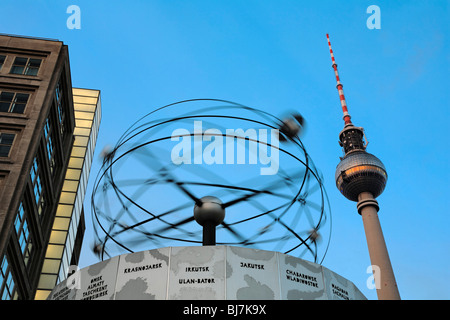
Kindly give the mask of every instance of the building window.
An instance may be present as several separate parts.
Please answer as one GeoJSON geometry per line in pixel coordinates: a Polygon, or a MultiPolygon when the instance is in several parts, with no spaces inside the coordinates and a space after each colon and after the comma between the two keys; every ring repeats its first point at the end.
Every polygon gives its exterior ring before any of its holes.
{"type": "Polygon", "coordinates": [[[56,87],[55,92],[56,101],[59,102],[61,98],[63,92],[61,87],[62,87],[61,81],[59,82],[58,83],[56,87]]]}
{"type": "Polygon", "coordinates": [[[35,158],[30,172],[30,175],[32,186],[35,202],[37,206],[39,217],[42,213],[44,208],[44,200],[43,193],[44,195],[42,181],[40,176],[40,172],[38,164],[37,158],[35,158]]]}
{"type": "Polygon", "coordinates": [[[9,267],[8,261],[6,255],[2,259],[0,267],[0,299],[3,300],[11,300],[16,298],[15,291],[15,285],[10,266],[9,267]]]}
{"type": "Polygon", "coordinates": [[[23,113],[29,98],[29,94],[25,93],[16,93],[12,92],[2,91],[0,94],[0,112],[21,113],[23,113]]]}
{"type": "Polygon", "coordinates": [[[0,157],[8,157],[15,137],[15,134],[4,133],[0,133],[0,157]]]}
{"type": "Polygon", "coordinates": [[[26,216],[26,212],[24,208],[23,203],[21,203],[18,210],[15,220],[14,225],[18,240],[19,244],[23,257],[25,265],[27,265],[30,259],[32,251],[32,244],[26,216]]]}
{"type": "Polygon", "coordinates": [[[0,55],[0,70],[1,70],[3,65],[6,58],[6,56],[4,55],[0,55]]]}
{"type": "Polygon", "coordinates": [[[38,73],[42,60],[42,59],[31,58],[17,57],[16,57],[11,69],[10,73],[14,74],[27,75],[36,76],[38,73]]]}
{"type": "Polygon", "coordinates": [[[65,114],[64,110],[63,85],[62,81],[63,77],[58,83],[55,90],[56,103],[56,107],[58,116],[58,120],[60,127],[60,132],[61,136],[64,136],[65,132],[65,127],[64,122],[65,114]]]}
{"type": "Polygon", "coordinates": [[[48,161],[49,159],[50,171],[53,175],[56,165],[55,156],[55,148],[52,137],[52,130],[53,128],[50,123],[50,119],[48,118],[47,117],[46,123],[44,127],[44,134],[46,146],[48,161]]]}

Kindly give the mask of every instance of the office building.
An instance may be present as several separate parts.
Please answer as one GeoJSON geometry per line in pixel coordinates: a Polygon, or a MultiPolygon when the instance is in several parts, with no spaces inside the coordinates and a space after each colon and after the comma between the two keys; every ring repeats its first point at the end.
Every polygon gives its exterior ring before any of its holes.
{"type": "Polygon", "coordinates": [[[68,47],[62,41],[5,35],[0,35],[0,300],[19,299],[27,300],[44,297],[45,292],[40,290],[36,296],[37,287],[44,288],[46,283],[58,280],[67,271],[63,270],[78,259],[84,228],[82,203],[100,119],[100,98],[98,90],[72,89],[68,47]],[[79,110],[74,110],[75,100],[79,110]],[[48,267],[50,258],[52,263],[52,268],[48,267]]]}
{"type": "Polygon", "coordinates": [[[73,88],[73,97],[75,117],[74,141],[56,213],[46,252],[35,298],[39,300],[46,298],[55,285],[65,279],[69,273],[74,272],[77,268],[85,228],[84,221],[83,203],[87,185],[101,118],[101,108],[100,91],[94,90],[73,88]]]}

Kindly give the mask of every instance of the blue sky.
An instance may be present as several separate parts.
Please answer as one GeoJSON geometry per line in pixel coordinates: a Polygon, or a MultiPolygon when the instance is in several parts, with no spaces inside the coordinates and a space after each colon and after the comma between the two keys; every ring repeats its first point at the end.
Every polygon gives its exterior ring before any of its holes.
{"type": "MultiPolygon", "coordinates": [[[[357,213],[355,204],[341,196],[334,183],[334,172],[342,152],[337,142],[343,126],[341,110],[326,39],[329,32],[353,124],[364,127],[369,141],[368,151],[381,159],[387,168],[389,177],[386,189],[378,199],[380,206],[380,219],[402,299],[450,299],[450,241],[448,237],[449,213],[449,100],[449,26],[450,10],[448,1],[308,1],[237,0],[157,1],[2,0],[0,4],[0,32],[58,39],[69,45],[72,79],[74,87],[101,89],[103,116],[96,153],[96,160],[103,146],[113,144],[136,119],[156,108],[180,100],[196,98],[219,98],[254,106],[278,116],[287,110],[297,110],[308,120],[308,131],[302,139],[315,164],[323,174],[332,209],[333,227],[331,243],[323,265],[353,281],[369,299],[376,299],[376,291],[366,288],[367,268],[370,264],[361,218],[357,213]],[[68,29],[66,8],[74,4],[81,8],[81,29],[68,29]],[[366,8],[374,4],[381,9],[381,29],[368,29],[366,8]]],[[[98,159],[93,166],[85,204],[86,216],[90,215],[90,188],[101,163],[98,159]]],[[[86,243],[81,267],[95,262],[86,243]]]]}

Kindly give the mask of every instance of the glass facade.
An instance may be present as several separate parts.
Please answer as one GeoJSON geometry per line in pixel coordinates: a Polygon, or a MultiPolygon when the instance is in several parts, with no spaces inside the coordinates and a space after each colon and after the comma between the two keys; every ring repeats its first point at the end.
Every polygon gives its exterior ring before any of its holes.
{"type": "Polygon", "coordinates": [[[51,230],[50,241],[48,245],[35,299],[46,299],[51,290],[60,282],[66,278],[72,258],[72,254],[83,209],[83,204],[90,170],[101,118],[101,105],[100,94],[98,90],[81,89],[73,88],[74,111],[75,115],[74,142],[59,201],[54,222],[51,230]]]}

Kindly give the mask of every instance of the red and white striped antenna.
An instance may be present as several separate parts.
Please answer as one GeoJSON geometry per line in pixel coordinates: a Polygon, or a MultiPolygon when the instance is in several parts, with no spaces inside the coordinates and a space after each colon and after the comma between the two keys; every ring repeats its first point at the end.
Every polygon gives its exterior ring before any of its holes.
{"type": "Polygon", "coordinates": [[[343,112],[344,116],[343,118],[345,122],[345,125],[350,124],[352,124],[350,118],[351,120],[351,116],[349,115],[343,90],[343,86],[341,82],[340,81],[337,68],[337,64],[336,64],[333,52],[328,34],[326,34],[330,51],[331,58],[332,62],[332,67],[334,70],[336,78],[338,91],[343,112]]]}

